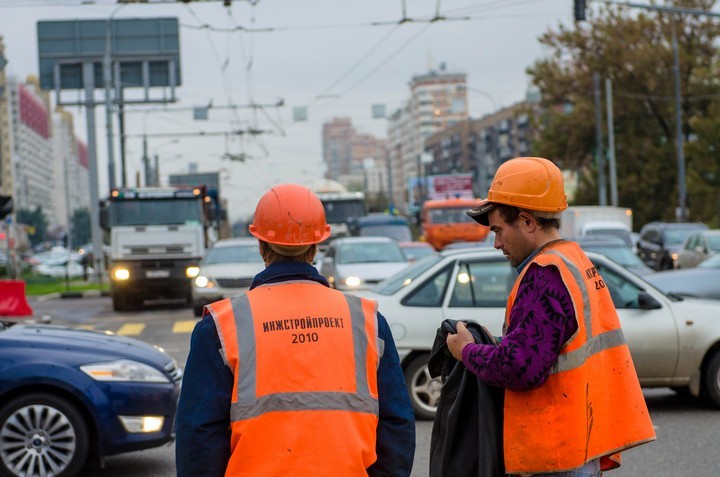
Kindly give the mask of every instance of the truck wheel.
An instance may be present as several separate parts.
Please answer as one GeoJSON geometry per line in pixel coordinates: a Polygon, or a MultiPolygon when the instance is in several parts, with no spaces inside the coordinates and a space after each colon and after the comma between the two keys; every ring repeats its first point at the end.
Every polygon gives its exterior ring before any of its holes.
{"type": "Polygon", "coordinates": [[[442,384],[439,378],[431,378],[427,365],[429,354],[423,354],[416,357],[409,363],[404,372],[405,378],[413,409],[417,418],[424,420],[433,420],[437,409],[442,384]]]}
{"type": "Polygon", "coordinates": [[[714,355],[709,360],[704,372],[704,390],[709,398],[715,406],[720,407],[720,351],[716,351],[714,355]]]}
{"type": "Polygon", "coordinates": [[[74,406],[64,399],[45,393],[32,393],[17,397],[0,408],[0,474],[15,477],[41,475],[53,475],[57,477],[71,477],[76,475],[85,463],[90,443],[87,425],[82,416],[74,406]]]}
{"type": "Polygon", "coordinates": [[[112,292],[112,300],[113,310],[117,312],[123,312],[129,309],[127,297],[127,292],[117,290],[112,292]]]}

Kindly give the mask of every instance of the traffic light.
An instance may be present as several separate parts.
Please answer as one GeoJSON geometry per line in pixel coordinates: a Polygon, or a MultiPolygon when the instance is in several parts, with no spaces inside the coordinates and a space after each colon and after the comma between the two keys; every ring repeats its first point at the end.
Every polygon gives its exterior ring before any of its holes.
{"type": "Polygon", "coordinates": [[[575,21],[586,21],[586,6],[587,0],[574,0],[574,17],[575,21]]]}
{"type": "Polygon", "coordinates": [[[4,219],[7,216],[13,212],[13,201],[11,196],[0,195],[0,220],[4,219]]]}

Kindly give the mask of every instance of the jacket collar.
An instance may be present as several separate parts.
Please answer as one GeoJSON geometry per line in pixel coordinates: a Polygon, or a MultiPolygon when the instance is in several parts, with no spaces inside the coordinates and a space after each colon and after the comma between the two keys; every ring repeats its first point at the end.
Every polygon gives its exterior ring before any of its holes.
{"type": "Polygon", "coordinates": [[[304,262],[290,261],[285,261],[272,264],[255,276],[249,289],[251,290],[256,287],[265,284],[291,280],[311,280],[329,287],[327,279],[321,275],[313,265],[304,262]]]}

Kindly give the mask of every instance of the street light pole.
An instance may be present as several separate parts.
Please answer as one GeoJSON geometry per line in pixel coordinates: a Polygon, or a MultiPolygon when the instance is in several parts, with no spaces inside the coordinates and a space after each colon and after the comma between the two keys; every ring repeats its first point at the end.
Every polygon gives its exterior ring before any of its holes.
{"type": "Polygon", "coordinates": [[[675,86],[676,131],[677,164],[678,170],[678,207],[676,212],[677,222],[686,222],[688,218],[686,203],[686,189],[684,147],[684,140],[682,128],[682,120],[681,97],[679,70],[679,58],[678,47],[675,23],[675,17],[673,14],[672,19],[672,46],[674,61],[673,69],[675,86]]]}
{"type": "Polygon", "coordinates": [[[114,147],[112,119],[112,101],[111,97],[112,81],[112,25],[114,15],[126,5],[124,3],[113,10],[105,23],[105,50],[103,58],[103,75],[105,99],[106,134],[108,161],[108,174],[109,190],[113,189],[116,183],[115,172],[114,147]]]}
{"type": "Polygon", "coordinates": [[[106,134],[108,161],[108,172],[109,190],[115,188],[115,171],[113,141],[111,90],[111,35],[112,15],[106,22],[105,35],[105,52],[103,60],[103,72],[105,99],[106,134]]]}

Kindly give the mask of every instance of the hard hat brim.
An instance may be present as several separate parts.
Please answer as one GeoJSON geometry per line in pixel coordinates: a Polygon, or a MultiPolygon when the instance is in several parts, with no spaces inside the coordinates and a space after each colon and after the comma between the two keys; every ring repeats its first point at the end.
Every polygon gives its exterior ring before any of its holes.
{"type": "Polygon", "coordinates": [[[474,208],[466,211],[466,214],[472,218],[480,224],[485,226],[489,226],[488,213],[499,204],[492,202],[486,199],[480,201],[478,205],[474,208]]]}

